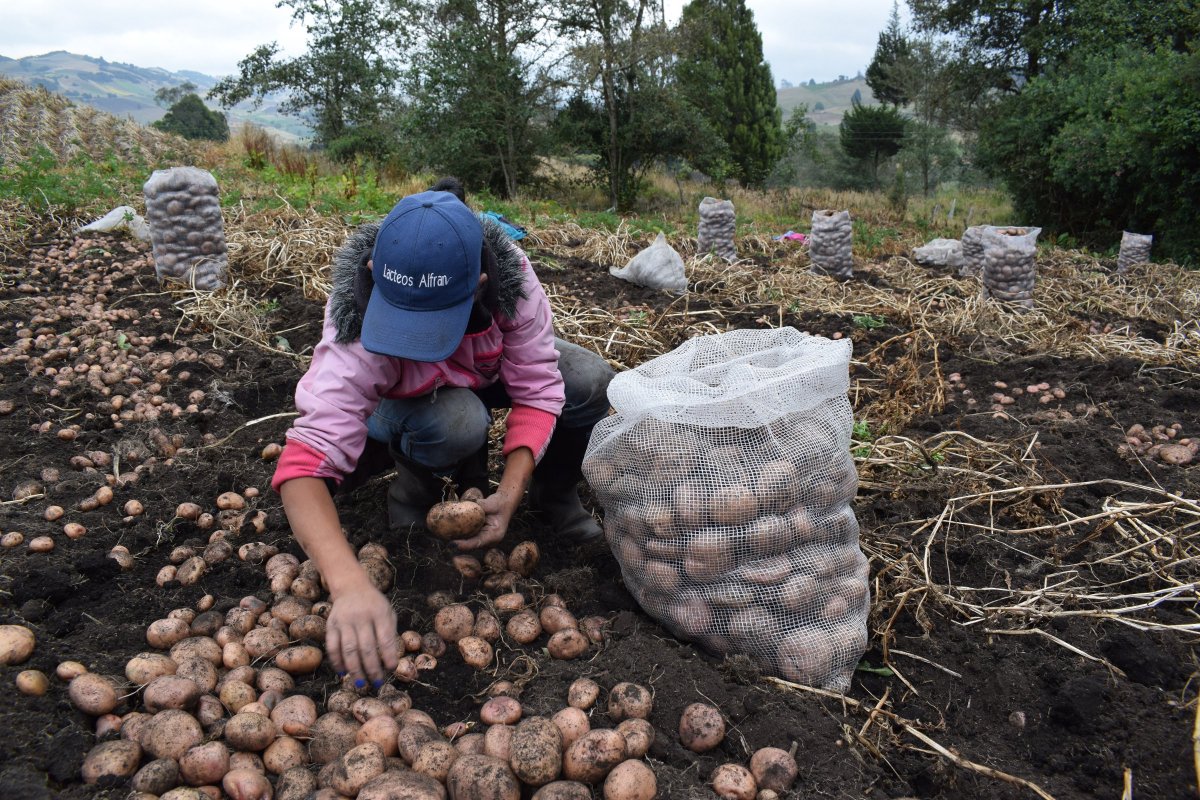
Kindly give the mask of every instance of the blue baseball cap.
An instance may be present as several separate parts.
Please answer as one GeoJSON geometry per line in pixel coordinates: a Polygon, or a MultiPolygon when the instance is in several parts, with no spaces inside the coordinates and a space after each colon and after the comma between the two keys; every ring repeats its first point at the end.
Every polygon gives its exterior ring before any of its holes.
{"type": "Polygon", "coordinates": [[[372,253],[374,284],[363,319],[361,342],[365,349],[374,353],[424,362],[443,361],[457,349],[466,331],[479,281],[483,238],[482,225],[470,208],[449,192],[429,191],[404,197],[386,217],[379,230],[372,253]]]}

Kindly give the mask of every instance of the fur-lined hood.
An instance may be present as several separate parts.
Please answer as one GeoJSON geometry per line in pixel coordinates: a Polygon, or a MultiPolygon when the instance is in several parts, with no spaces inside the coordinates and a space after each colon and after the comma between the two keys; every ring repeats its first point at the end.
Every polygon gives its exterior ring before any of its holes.
{"type": "MultiPolygon", "coordinates": [[[[381,222],[364,223],[351,233],[346,242],[334,255],[332,267],[332,287],[329,304],[329,314],[337,332],[336,341],[342,345],[360,339],[363,313],[372,289],[371,273],[364,268],[372,253],[381,222]]],[[[496,223],[488,219],[481,219],[485,240],[496,258],[499,273],[491,278],[498,279],[498,308],[493,310],[506,317],[514,317],[518,300],[525,298],[524,254],[496,223]]]]}

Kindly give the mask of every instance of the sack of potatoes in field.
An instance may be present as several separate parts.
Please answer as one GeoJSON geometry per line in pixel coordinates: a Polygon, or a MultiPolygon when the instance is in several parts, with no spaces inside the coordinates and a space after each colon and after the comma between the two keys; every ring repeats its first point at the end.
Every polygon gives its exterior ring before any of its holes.
{"type": "Polygon", "coordinates": [[[1015,303],[1024,308],[1033,308],[1034,304],[1032,297],[1037,275],[1036,260],[1036,241],[1041,228],[1008,226],[986,228],[983,236],[982,297],[1015,303]]]}
{"type": "Polygon", "coordinates": [[[673,351],[617,376],[607,390],[615,412],[595,427],[585,458],[583,471],[605,511],[604,531],[629,589],[644,610],[674,634],[718,654],[746,654],[768,673],[793,681],[844,691],[867,644],[868,573],[851,504],[857,489],[857,472],[849,448],[853,417],[848,399],[850,344],[783,329],[745,330],[693,338],[673,351]]]}

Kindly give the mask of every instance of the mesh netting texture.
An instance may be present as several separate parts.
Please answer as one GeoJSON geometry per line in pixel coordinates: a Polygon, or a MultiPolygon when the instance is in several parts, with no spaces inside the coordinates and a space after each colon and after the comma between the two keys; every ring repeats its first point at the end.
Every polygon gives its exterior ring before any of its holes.
{"type": "Polygon", "coordinates": [[[711,197],[706,197],[700,202],[697,244],[697,253],[703,255],[712,252],[730,262],[735,261],[737,257],[734,241],[736,218],[733,202],[726,200],[721,200],[711,197]]]}
{"type": "Polygon", "coordinates": [[[971,226],[965,229],[961,238],[963,261],[958,273],[960,277],[969,277],[978,276],[982,268],[984,244],[984,233],[988,226],[971,226]]]}
{"type": "Polygon", "coordinates": [[[1028,308],[1033,308],[1032,296],[1036,280],[1036,241],[1041,228],[1007,227],[987,227],[983,235],[984,244],[982,275],[982,296],[1015,303],[1028,308]]]}
{"type": "Polygon", "coordinates": [[[858,543],[858,524],[850,505],[857,491],[857,472],[849,448],[853,417],[848,399],[850,344],[785,329],[743,330],[691,339],[673,351],[616,376],[608,390],[615,413],[596,425],[584,460],[584,473],[605,511],[605,532],[629,589],[642,608],[676,636],[694,642],[717,654],[747,654],[769,673],[794,681],[844,692],[867,643],[868,567],[858,543]]]}
{"type": "Polygon", "coordinates": [[[143,186],[151,235],[152,249],[159,281],[182,282],[202,290],[214,290],[224,285],[228,259],[217,182],[208,171],[193,167],[178,167],[164,170],[156,170],[143,186]]]}
{"type": "Polygon", "coordinates": [[[848,211],[815,210],[812,218],[810,244],[811,272],[833,277],[843,281],[853,278],[852,237],[853,233],[852,222],[848,211]]]}
{"type": "Polygon", "coordinates": [[[1153,237],[1149,234],[1141,234],[1123,231],[1118,258],[1118,273],[1126,273],[1130,267],[1139,264],[1150,262],[1153,237]]]}

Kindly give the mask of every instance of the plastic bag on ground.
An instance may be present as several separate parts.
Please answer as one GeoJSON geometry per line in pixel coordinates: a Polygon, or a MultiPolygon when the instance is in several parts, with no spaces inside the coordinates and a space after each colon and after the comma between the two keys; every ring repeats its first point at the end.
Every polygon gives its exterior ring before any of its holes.
{"type": "Polygon", "coordinates": [[[595,426],[582,468],[605,512],[605,535],[622,569],[625,583],[642,608],[671,632],[719,654],[746,654],[773,676],[844,692],[867,644],[868,568],[858,540],[859,528],[850,504],[857,491],[857,473],[849,447],[853,418],[848,396],[851,342],[830,340],[786,329],[746,330],[693,338],[672,351],[615,377],[607,392],[615,412],[595,426]]]}
{"type": "Polygon", "coordinates": [[[680,294],[687,290],[687,281],[682,257],[667,242],[663,233],[659,233],[656,239],[651,245],[634,256],[624,268],[613,266],[608,269],[611,275],[633,283],[651,288],[660,289],[680,294]]]}
{"type": "Polygon", "coordinates": [[[913,253],[914,260],[919,264],[925,266],[959,269],[963,263],[963,243],[955,239],[937,238],[920,247],[914,248],[913,253]]]}
{"type": "Polygon", "coordinates": [[[144,218],[137,213],[135,209],[129,206],[120,206],[115,208],[103,217],[79,229],[79,232],[96,231],[106,232],[120,230],[127,230],[136,238],[143,241],[151,241],[150,227],[144,218]]]}

